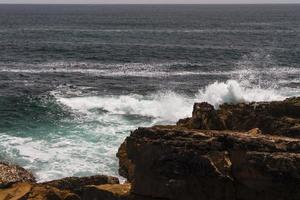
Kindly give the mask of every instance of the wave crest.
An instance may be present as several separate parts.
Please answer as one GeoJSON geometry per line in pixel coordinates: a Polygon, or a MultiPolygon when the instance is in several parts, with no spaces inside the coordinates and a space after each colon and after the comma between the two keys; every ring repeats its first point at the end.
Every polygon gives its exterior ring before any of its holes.
{"type": "Polygon", "coordinates": [[[289,96],[281,94],[279,90],[271,88],[266,89],[258,87],[247,87],[235,80],[230,80],[225,82],[215,82],[198,91],[199,92],[193,96],[182,95],[171,91],[158,93],[145,96],[133,94],[129,95],[113,96],[100,96],[78,97],[67,98],[63,97],[58,98],[58,101],[64,105],[76,111],[89,114],[91,114],[96,109],[106,110],[109,114],[124,115],[136,115],[154,118],[158,122],[176,122],[178,119],[190,116],[194,102],[207,102],[213,105],[217,108],[224,103],[232,103],[234,104],[242,102],[283,100],[289,96]]]}
{"type": "Polygon", "coordinates": [[[101,97],[97,96],[89,97],[59,98],[59,102],[71,108],[80,112],[86,113],[90,113],[95,108],[102,109],[107,111],[111,114],[126,115],[137,115],[150,117],[155,118],[159,120],[171,122],[175,122],[179,118],[183,116],[187,116],[191,113],[193,100],[173,92],[162,92],[157,94],[145,97],[141,95],[133,95],[111,96],[107,96],[101,97]]]}
{"type": "Polygon", "coordinates": [[[286,96],[282,94],[277,90],[270,88],[265,89],[258,86],[256,87],[248,87],[244,86],[236,80],[229,80],[225,82],[215,82],[207,86],[203,89],[198,91],[200,92],[196,96],[197,101],[204,101],[209,103],[213,105],[217,108],[224,103],[232,103],[234,104],[242,102],[249,102],[256,101],[258,102],[263,101],[267,101],[282,100],[286,98],[286,96]]]}

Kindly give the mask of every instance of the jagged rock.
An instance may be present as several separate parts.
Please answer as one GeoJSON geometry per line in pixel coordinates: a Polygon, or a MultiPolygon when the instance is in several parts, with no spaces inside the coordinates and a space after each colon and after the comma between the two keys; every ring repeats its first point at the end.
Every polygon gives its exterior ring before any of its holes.
{"type": "Polygon", "coordinates": [[[106,185],[101,185],[97,186],[93,185],[94,186],[86,186],[83,193],[82,200],[92,200],[90,199],[97,200],[127,200],[130,198],[129,197],[131,186],[130,184],[104,184],[106,185]]]}
{"type": "Polygon", "coordinates": [[[37,184],[27,183],[17,183],[13,185],[12,185],[8,188],[4,189],[0,189],[0,199],[3,200],[55,200],[80,200],[80,197],[75,194],[68,191],[62,190],[49,186],[37,184]]]}
{"type": "Polygon", "coordinates": [[[212,105],[205,103],[195,103],[192,117],[178,121],[177,125],[180,126],[190,128],[206,130],[223,130],[246,131],[255,128],[259,128],[263,134],[270,134],[283,135],[293,137],[300,137],[300,96],[282,101],[252,103],[226,104],[221,105],[218,110],[215,110],[212,105]]]}
{"type": "Polygon", "coordinates": [[[35,181],[35,179],[32,173],[28,171],[23,168],[16,165],[11,165],[7,163],[1,162],[0,163],[0,188],[4,188],[9,186],[15,183],[20,182],[29,182],[34,183],[35,181]]]}
{"type": "Polygon", "coordinates": [[[114,177],[101,175],[85,177],[70,177],[58,180],[48,182],[40,183],[27,182],[26,180],[22,180],[15,184],[11,184],[4,189],[0,189],[0,200],[20,200],[18,199],[27,200],[78,200],[82,199],[82,193],[85,187],[92,185],[97,185],[94,187],[99,187],[104,184],[108,185],[113,184],[117,185],[119,182],[118,178],[114,177]]]}
{"type": "Polygon", "coordinates": [[[32,185],[28,183],[20,183],[18,184],[17,184],[13,187],[4,189],[0,189],[0,199],[3,200],[16,200],[21,199],[29,193],[32,187],[32,185]]]}
{"type": "Polygon", "coordinates": [[[247,132],[247,134],[255,136],[258,135],[262,134],[262,131],[260,129],[256,128],[252,129],[247,132]]]}
{"type": "Polygon", "coordinates": [[[81,195],[83,187],[87,185],[93,185],[112,184],[118,184],[119,182],[118,178],[110,176],[100,175],[95,175],[97,176],[83,177],[69,177],[57,180],[41,183],[44,185],[51,186],[57,188],[61,190],[68,190],[80,195],[81,195]]]}
{"type": "Polygon", "coordinates": [[[127,152],[117,154],[123,156],[120,160],[120,164],[125,172],[127,167],[134,169],[132,173],[123,173],[130,175],[132,186],[132,194],[136,194],[148,197],[175,200],[193,200],[197,199],[214,200],[259,200],[266,199],[279,200],[286,199],[293,200],[300,199],[300,139],[280,136],[265,135],[259,134],[259,130],[254,131],[255,134],[250,134],[243,132],[202,130],[191,129],[175,126],[157,126],[150,128],[140,128],[132,133],[126,140],[120,151],[127,152]]]}
{"type": "Polygon", "coordinates": [[[119,163],[119,173],[121,176],[126,177],[128,181],[131,181],[132,179],[133,174],[134,170],[134,164],[128,159],[127,158],[126,142],[123,142],[120,147],[118,151],[117,156],[118,157],[120,162],[119,163]]]}
{"type": "Polygon", "coordinates": [[[23,197],[23,199],[30,200],[80,200],[80,197],[77,195],[69,191],[64,190],[60,190],[54,187],[43,185],[34,185],[31,190],[27,195],[28,196],[23,197]]]}

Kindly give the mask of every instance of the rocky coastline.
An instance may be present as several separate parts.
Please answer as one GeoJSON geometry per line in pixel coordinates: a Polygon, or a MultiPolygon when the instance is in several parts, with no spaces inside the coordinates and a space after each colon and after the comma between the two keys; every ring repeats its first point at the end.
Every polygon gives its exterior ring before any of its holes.
{"type": "Polygon", "coordinates": [[[179,120],[176,125],[162,126],[157,126],[146,128],[139,128],[131,133],[121,145],[117,154],[119,161],[119,174],[127,179],[126,183],[120,184],[118,178],[109,176],[99,175],[88,177],[71,177],[38,184],[33,175],[21,167],[5,163],[0,163],[0,200],[108,200],[239,200],[300,200],[300,96],[282,101],[229,104],[223,104],[217,109],[205,102],[195,103],[192,117],[179,120]]]}

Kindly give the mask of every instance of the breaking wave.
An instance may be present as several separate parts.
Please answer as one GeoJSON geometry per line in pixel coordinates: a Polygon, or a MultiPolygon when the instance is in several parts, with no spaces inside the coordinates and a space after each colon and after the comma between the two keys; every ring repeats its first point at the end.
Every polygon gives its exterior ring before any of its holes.
{"type": "Polygon", "coordinates": [[[271,88],[265,89],[258,86],[256,87],[249,88],[242,86],[242,84],[234,80],[230,80],[226,82],[216,82],[207,86],[203,89],[199,90],[199,92],[196,96],[196,101],[204,101],[209,103],[213,105],[217,108],[220,104],[227,103],[233,103],[233,104],[241,102],[247,102],[258,101],[256,102],[265,101],[271,101],[282,100],[286,98],[286,94],[283,94],[278,90],[271,88]]]}
{"type": "Polygon", "coordinates": [[[175,92],[162,92],[157,94],[144,97],[145,96],[139,95],[131,95],[113,96],[101,97],[97,96],[89,97],[59,98],[58,101],[63,104],[77,111],[85,113],[89,113],[96,108],[104,110],[112,114],[121,115],[136,115],[154,118],[154,119],[171,122],[175,122],[178,118],[184,116],[188,116],[191,112],[193,100],[183,95],[176,94],[175,92]]]}
{"type": "Polygon", "coordinates": [[[176,122],[178,119],[189,116],[192,110],[192,106],[194,102],[207,102],[213,105],[217,108],[220,104],[227,103],[233,103],[258,101],[267,101],[282,100],[290,96],[281,90],[273,88],[247,87],[235,80],[229,80],[225,82],[215,82],[198,91],[199,92],[192,96],[180,94],[170,91],[153,94],[146,96],[134,94],[130,95],[112,96],[101,96],[77,97],[69,98],[59,97],[58,101],[62,104],[76,111],[83,113],[90,113],[95,109],[102,109],[109,113],[119,115],[136,115],[154,118],[158,121],[176,122]]]}
{"type": "Polygon", "coordinates": [[[26,116],[36,116],[36,111],[41,111],[41,108],[46,109],[44,113],[46,117],[52,116],[52,124],[47,124],[46,121],[42,121],[42,129],[40,118],[33,120],[29,123],[15,118],[11,120],[24,124],[24,126],[19,134],[11,134],[3,132],[0,141],[1,145],[0,154],[34,172],[37,176],[39,181],[44,181],[61,178],[67,176],[83,176],[101,173],[118,176],[118,161],[115,155],[119,146],[131,131],[141,126],[151,126],[157,124],[175,124],[178,119],[190,116],[192,111],[193,103],[204,101],[211,103],[217,108],[221,103],[232,103],[256,101],[263,101],[280,100],[290,96],[282,90],[271,88],[250,87],[241,82],[234,80],[230,80],[225,82],[215,82],[201,89],[195,94],[190,96],[170,91],[160,92],[143,96],[135,94],[108,96],[90,95],[92,96],[79,96],[67,97],[70,93],[59,87],[50,95],[55,97],[49,99],[49,103],[45,102],[39,106],[40,102],[34,100],[33,109],[30,110],[26,109],[26,116]],[[60,116],[62,112],[66,113],[65,117],[54,117],[60,116]]]}

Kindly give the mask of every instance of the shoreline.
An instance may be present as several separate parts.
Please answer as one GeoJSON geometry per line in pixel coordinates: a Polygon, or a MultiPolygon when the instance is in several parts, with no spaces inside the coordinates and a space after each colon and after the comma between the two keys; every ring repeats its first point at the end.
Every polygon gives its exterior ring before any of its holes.
{"type": "Polygon", "coordinates": [[[222,104],[217,111],[212,105],[205,102],[194,104],[192,117],[179,120],[177,125],[164,125],[147,128],[139,128],[131,133],[121,145],[117,154],[119,161],[119,175],[128,179],[122,184],[118,178],[104,175],[98,175],[87,177],[71,177],[40,183],[36,183],[34,176],[23,168],[5,163],[0,163],[0,168],[5,169],[1,171],[0,199],[14,198],[51,200],[55,199],[76,200],[80,199],[135,200],[151,200],[158,199],[179,200],[206,199],[210,200],[225,199],[259,200],[264,199],[296,199],[300,197],[300,193],[297,189],[300,184],[300,155],[300,97],[294,97],[282,101],[229,104],[222,104]]]}

